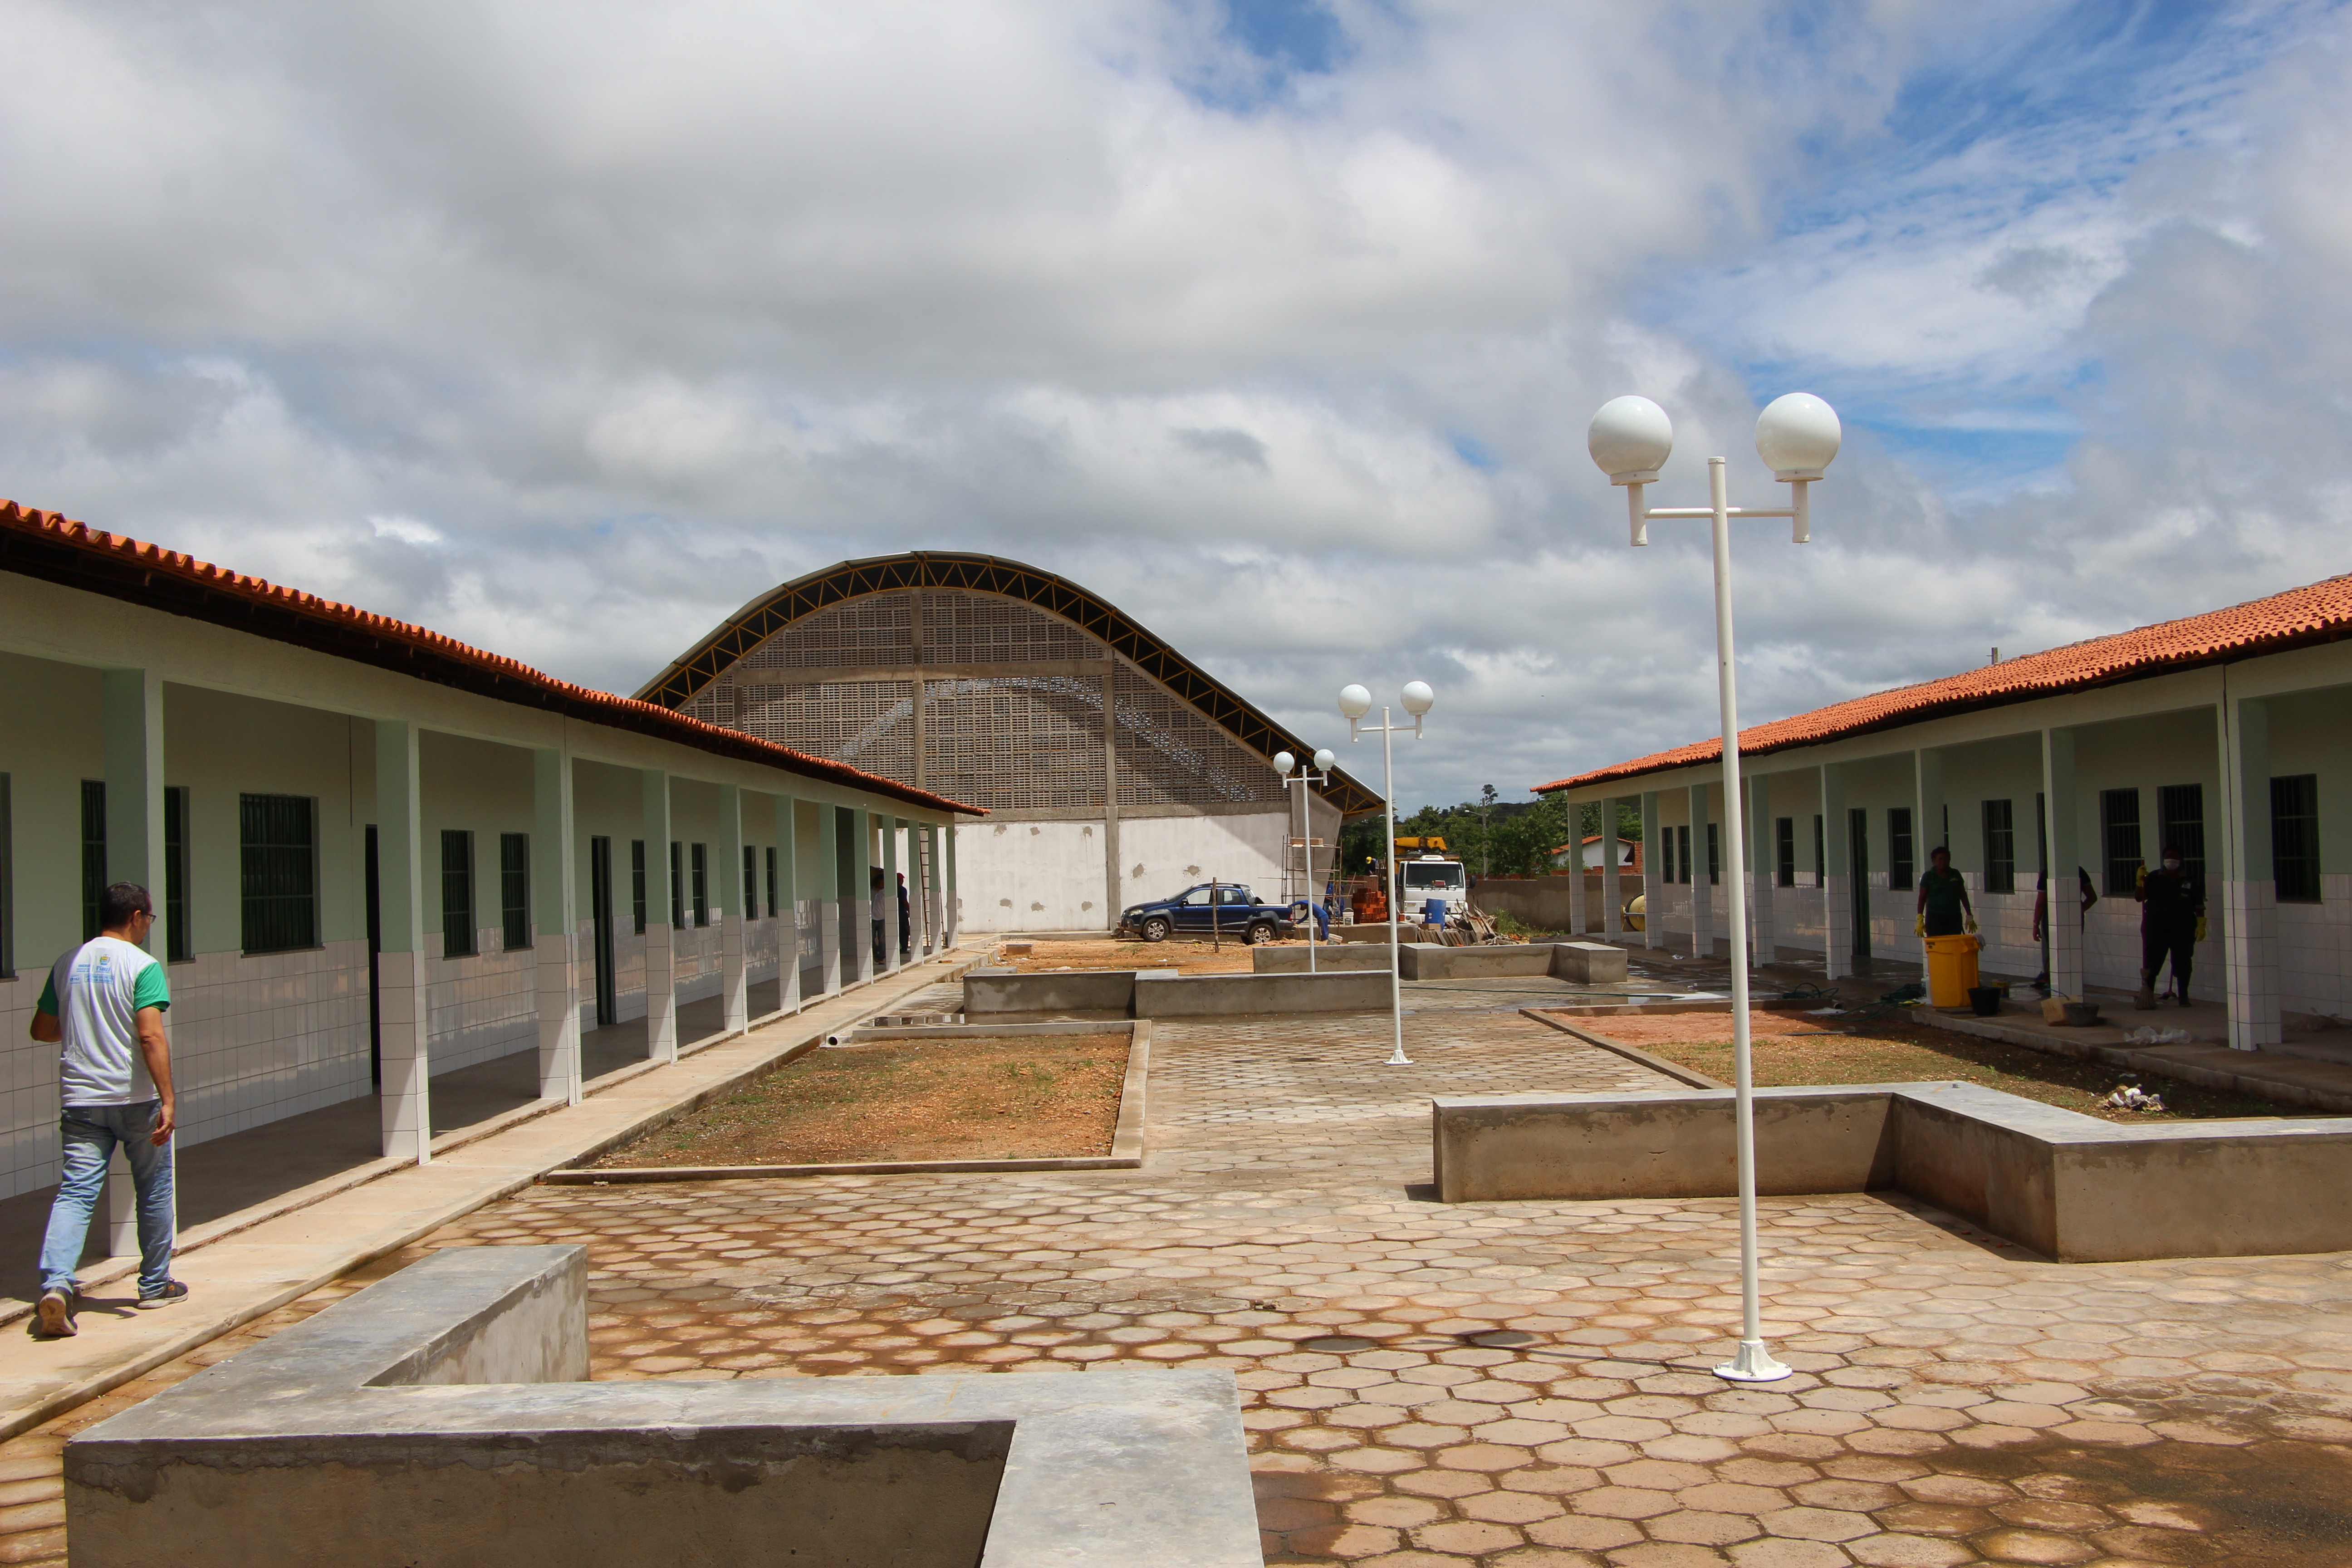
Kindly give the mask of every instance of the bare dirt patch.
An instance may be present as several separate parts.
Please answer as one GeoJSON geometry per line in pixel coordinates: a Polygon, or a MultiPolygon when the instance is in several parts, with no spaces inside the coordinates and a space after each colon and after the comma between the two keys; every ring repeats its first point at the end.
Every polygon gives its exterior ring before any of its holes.
{"type": "Polygon", "coordinates": [[[1128,1034],[893,1041],[817,1051],[709,1106],[603,1156],[597,1168],[818,1163],[918,1160],[1061,1158],[1107,1155],[1115,1131],[1129,1044],[1128,1034]]]}
{"type": "MultiPolygon", "coordinates": [[[[2158,1112],[2112,1110],[2099,1102],[2127,1078],[2113,1067],[1895,1020],[1851,1022],[1798,1015],[1750,1011],[1751,1057],[1756,1083],[1762,1088],[1949,1079],[1973,1082],[2111,1121],[2274,1116],[2308,1117],[2320,1112],[2150,1076],[2137,1079],[2144,1090],[2161,1096],[2167,1109],[2158,1112]]],[[[1731,1019],[1727,1013],[1571,1018],[1578,1026],[1726,1081],[1732,1078],[1731,1019]]]]}
{"type": "MultiPolygon", "coordinates": [[[[1185,973],[1250,973],[1253,967],[1251,950],[1237,933],[1225,939],[1219,949],[1206,940],[1171,939],[1156,944],[1124,939],[1038,941],[1027,955],[1000,953],[999,962],[1023,973],[1149,968],[1175,968],[1185,973]]],[[[1304,945],[1297,942],[1270,945],[1304,945]]],[[[1021,939],[1008,939],[1016,945],[1021,939]]]]}

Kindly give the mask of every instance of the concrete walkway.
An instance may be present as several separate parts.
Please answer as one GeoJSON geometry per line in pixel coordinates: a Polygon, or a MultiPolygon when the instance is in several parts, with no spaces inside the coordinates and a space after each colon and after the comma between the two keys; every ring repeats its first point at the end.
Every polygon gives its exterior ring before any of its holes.
{"type": "Polygon", "coordinates": [[[184,1230],[174,1273],[192,1286],[188,1302],[153,1312],[134,1311],[128,1259],[87,1273],[79,1336],[57,1342],[0,1333],[0,1437],[13,1436],[142,1373],[536,1180],[542,1172],[587,1157],[729,1089],[799,1048],[892,1005],[976,961],[977,950],[963,948],[809,1005],[803,1011],[692,1049],[673,1065],[640,1062],[593,1080],[580,1107],[537,1099],[435,1140],[436,1159],[426,1165],[377,1160],[339,1172],[252,1208],[184,1230]]]}

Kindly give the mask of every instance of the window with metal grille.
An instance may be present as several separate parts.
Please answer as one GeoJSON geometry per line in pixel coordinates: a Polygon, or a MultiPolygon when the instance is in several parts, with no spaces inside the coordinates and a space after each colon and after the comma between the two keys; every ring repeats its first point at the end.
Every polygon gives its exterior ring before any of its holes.
{"type": "Polygon", "coordinates": [[[708,847],[700,842],[690,845],[693,918],[698,929],[709,925],[709,908],[708,891],[708,847]]]}
{"type": "Polygon", "coordinates": [[[1889,868],[1889,889],[1895,890],[1910,890],[1915,888],[1916,872],[1912,809],[1907,807],[1890,807],[1888,813],[1889,868]]]}
{"type": "Polygon", "coordinates": [[[683,848],[680,841],[671,841],[668,847],[669,918],[673,931],[685,926],[684,882],[682,859],[683,848]]]}
{"type": "Polygon", "coordinates": [[[83,942],[93,940],[100,933],[100,902],[107,883],[106,785],[101,780],[84,780],[81,785],[80,808],[80,856],[83,942]]]}
{"type": "Polygon", "coordinates": [[[1690,826],[1686,825],[1678,825],[1677,835],[1678,857],[1677,869],[1680,881],[1685,885],[1693,881],[1692,841],[1690,826]]]}
{"type": "Polygon", "coordinates": [[[631,845],[632,918],[634,933],[643,935],[646,930],[647,912],[647,869],[645,840],[633,840],[631,845]]]}
{"type": "Polygon", "coordinates": [[[2100,795],[2103,854],[2105,870],[2104,895],[2111,897],[2130,897],[2136,892],[2137,873],[2143,858],[2140,828],[2139,791],[2136,788],[2105,790],[2100,795]]]}
{"type": "Polygon", "coordinates": [[[1781,887],[1794,887],[1796,873],[1796,857],[1794,822],[1792,817],[1775,818],[1775,847],[1776,883],[1781,887]]]}
{"type": "Polygon", "coordinates": [[[190,900],[188,847],[188,790],[184,786],[167,786],[164,792],[164,854],[163,900],[165,915],[166,958],[168,962],[184,962],[194,957],[189,906],[190,900]]]}
{"type": "Polygon", "coordinates": [[[1672,827],[1666,826],[1660,830],[1658,845],[1658,876],[1662,884],[1672,884],[1675,880],[1675,840],[1672,827]]]}
{"type": "Polygon", "coordinates": [[[2015,867],[2012,801],[2005,799],[1980,802],[1983,841],[1983,890],[1990,893],[2011,893],[2014,891],[2015,867]]]}
{"type": "Polygon", "coordinates": [[[744,903],[743,915],[746,921],[756,921],[759,913],[758,892],[758,851],[756,847],[746,845],[742,850],[742,893],[744,903]]]}
{"type": "Polygon", "coordinates": [[[1720,825],[1710,821],[1706,828],[1706,845],[1707,879],[1710,884],[1719,884],[1721,879],[1720,851],[1720,825]]]}
{"type": "Polygon", "coordinates": [[[477,952],[473,874],[472,834],[467,830],[444,829],[441,834],[441,907],[444,957],[471,956],[477,952]]]}
{"type": "Polygon", "coordinates": [[[2275,898],[2282,902],[2318,902],[2322,898],[2316,782],[2315,773],[2273,777],[2271,781],[2271,823],[2275,898]]]}
{"type": "Polygon", "coordinates": [[[530,910],[530,841],[528,834],[503,832],[500,836],[500,880],[503,946],[508,951],[514,951],[532,945],[530,910]]]}
{"type": "Polygon", "coordinates": [[[240,847],[243,952],[251,954],[309,949],[319,945],[316,802],[306,796],[247,794],[240,795],[240,847]]]}
{"type": "Polygon", "coordinates": [[[1824,817],[1816,814],[1812,818],[1813,838],[1813,863],[1814,887],[1825,886],[1826,868],[1824,817]]]}
{"type": "Polygon", "coordinates": [[[771,919],[777,914],[779,907],[778,877],[778,851],[774,847],[765,849],[765,877],[766,906],[771,919]]]}
{"type": "Polygon", "coordinates": [[[13,892],[13,832],[11,776],[0,773],[0,978],[13,978],[16,973],[14,946],[15,928],[13,892]]]}
{"type": "Polygon", "coordinates": [[[2201,784],[2159,785],[2158,795],[2159,853],[2168,848],[2177,848],[2181,852],[2185,871],[2201,889],[2204,884],[2206,860],[2201,784]]]}

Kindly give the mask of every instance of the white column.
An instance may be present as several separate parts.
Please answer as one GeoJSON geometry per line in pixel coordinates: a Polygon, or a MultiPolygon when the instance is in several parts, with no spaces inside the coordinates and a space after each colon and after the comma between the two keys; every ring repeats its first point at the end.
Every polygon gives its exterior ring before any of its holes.
{"type": "Polygon", "coordinates": [[[1739,869],[1748,879],[1751,963],[1759,968],[1777,963],[1777,939],[1773,897],[1777,882],[1777,848],[1775,825],[1770,809],[1769,774],[1743,773],[1748,830],[1745,839],[1749,865],[1739,869]]]}
{"type": "Polygon", "coordinates": [[[957,944],[960,916],[960,899],[956,875],[956,851],[957,835],[955,823],[951,819],[940,829],[942,845],[941,861],[943,869],[942,885],[944,945],[951,949],[957,944]]]}
{"type": "MultiPolygon", "coordinates": [[[[168,954],[162,676],[156,670],[129,668],[105,670],[102,687],[105,782],[106,882],[134,882],[148,890],[155,921],[144,945],[159,960],[168,954]]],[[[136,1256],[138,1249],[134,1190],[127,1160],[119,1149],[110,1163],[107,1184],[109,1250],[110,1256],[136,1256]]],[[[163,1010],[167,1037],[171,1032],[171,1009],[163,1010]]],[[[184,1094],[189,1086],[175,1079],[175,1093],[184,1094]]]]}
{"type": "Polygon", "coordinates": [[[540,1096],[578,1104],[581,1097],[580,975],[572,774],[569,754],[556,748],[534,751],[534,828],[530,847],[530,874],[536,965],[540,1096]]]}
{"type": "Polygon", "coordinates": [[[893,815],[877,817],[881,833],[884,873],[880,900],[885,935],[886,972],[895,972],[903,963],[898,910],[898,879],[902,870],[900,850],[902,822],[893,815]]]}
{"type": "Polygon", "coordinates": [[[2249,1051],[2276,1045],[2283,1039],[2277,946],[2276,889],[2272,834],[2268,704],[2261,700],[2225,700],[2220,710],[2224,825],[2221,907],[2230,1046],[2249,1051]]]}
{"type": "Polygon", "coordinates": [[[837,807],[822,802],[815,807],[818,862],[813,880],[820,893],[814,904],[818,942],[823,960],[823,989],[827,994],[839,992],[856,967],[854,958],[844,952],[843,934],[848,891],[841,886],[840,814],[837,807]]]}
{"type": "Polygon", "coordinates": [[[790,795],[773,796],[774,830],[777,847],[777,908],[772,912],[776,926],[779,960],[779,1010],[796,1011],[802,1006],[800,923],[802,905],[799,893],[795,801],[790,795]]]}
{"type": "Polygon", "coordinates": [[[1571,802],[1569,814],[1569,868],[1570,878],[1570,896],[1571,939],[1580,942],[1587,939],[1589,918],[1580,805],[1571,802]]]}
{"type": "Polygon", "coordinates": [[[1643,870],[1642,879],[1645,912],[1643,946],[1654,949],[1663,946],[1664,860],[1658,852],[1661,832],[1658,792],[1645,791],[1640,795],[1643,870]]]}
{"type": "Polygon", "coordinates": [[[748,991],[742,855],[744,843],[741,817],[741,790],[734,784],[719,785],[718,900],[719,910],[720,1031],[730,1034],[743,1029],[748,1022],[748,991]]]}
{"type": "Polygon", "coordinates": [[[1851,974],[1854,937],[1843,769],[1833,764],[1822,764],[1819,771],[1822,859],[1822,894],[1823,916],[1825,978],[1832,980],[1851,974]]]}
{"type": "Polygon", "coordinates": [[[383,1156],[430,1162],[429,1057],[427,1047],[428,997],[425,965],[423,844],[418,733],[415,726],[401,720],[376,722],[376,810],[378,828],[380,944],[378,984],[382,1074],[379,1103],[383,1156]]]}
{"type": "MultiPolygon", "coordinates": [[[[2083,994],[2083,920],[2079,892],[2081,860],[2074,733],[2070,728],[2042,731],[2043,788],[2047,810],[2050,867],[2046,909],[2050,938],[2051,989],[2059,994],[2079,997],[2083,994]]],[[[2226,765],[2223,771],[2225,795],[2231,775],[2226,765]]]]}
{"type": "Polygon", "coordinates": [[[1614,944],[1623,937],[1622,909],[1624,899],[1618,830],[1618,803],[1615,797],[1604,796],[1601,800],[1601,854],[1602,932],[1604,940],[1614,944]]]}
{"type": "MultiPolygon", "coordinates": [[[[1712,785],[1702,784],[1690,787],[1688,794],[1694,865],[1690,868],[1690,901],[1694,956],[1712,959],[1714,944],[1713,900],[1708,873],[1710,862],[1707,841],[1712,785]]],[[[1719,866],[1719,855],[1714,863],[1719,866]]]]}
{"type": "MultiPolygon", "coordinates": [[[[1941,817],[1945,800],[1943,760],[1940,749],[1922,748],[1915,752],[1915,821],[1913,834],[1913,901],[1916,909],[1918,878],[1929,868],[1932,850],[1941,845],[1941,817]]],[[[2053,869],[2048,879],[2049,908],[2054,911],[2058,907],[2059,881],[2053,869]]],[[[1923,978],[1927,968],[1926,938],[1916,938],[1923,978]]]]}
{"type": "Polygon", "coordinates": [[[643,833],[646,847],[646,921],[644,937],[648,1059],[666,1061],[677,1059],[675,934],[669,917],[672,908],[670,778],[664,770],[641,770],[643,833]]]}

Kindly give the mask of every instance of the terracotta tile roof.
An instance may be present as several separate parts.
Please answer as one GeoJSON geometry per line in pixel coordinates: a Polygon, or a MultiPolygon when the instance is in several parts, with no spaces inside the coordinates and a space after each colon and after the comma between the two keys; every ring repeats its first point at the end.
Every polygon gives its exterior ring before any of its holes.
{"type": "MultiPolygon", "coordinates": [[[[2341,575],[2263,599],[2028,655],[1942,679],[1859,698],[1741,731],[1741,755],[1761,755],[1961,712],[2021,702],[2352,637],[2352,575],[2341,575]]],[[[1534,786],[1540,794],[1612,782],[1717,761],[1722,748],[1717,737],[1534,786]]]]}
{"type": "Polygon", "coordinates": [[[212,564],[126,536],[100,531],[74,520],[0,500],[0,569],[205,621],[503,700],[646,735],[943,811],[984,816],[979,808],[823,757],[814,756],[646,702],[558,679],[516,660],[470,647],[434,631],[212,564]]]}

